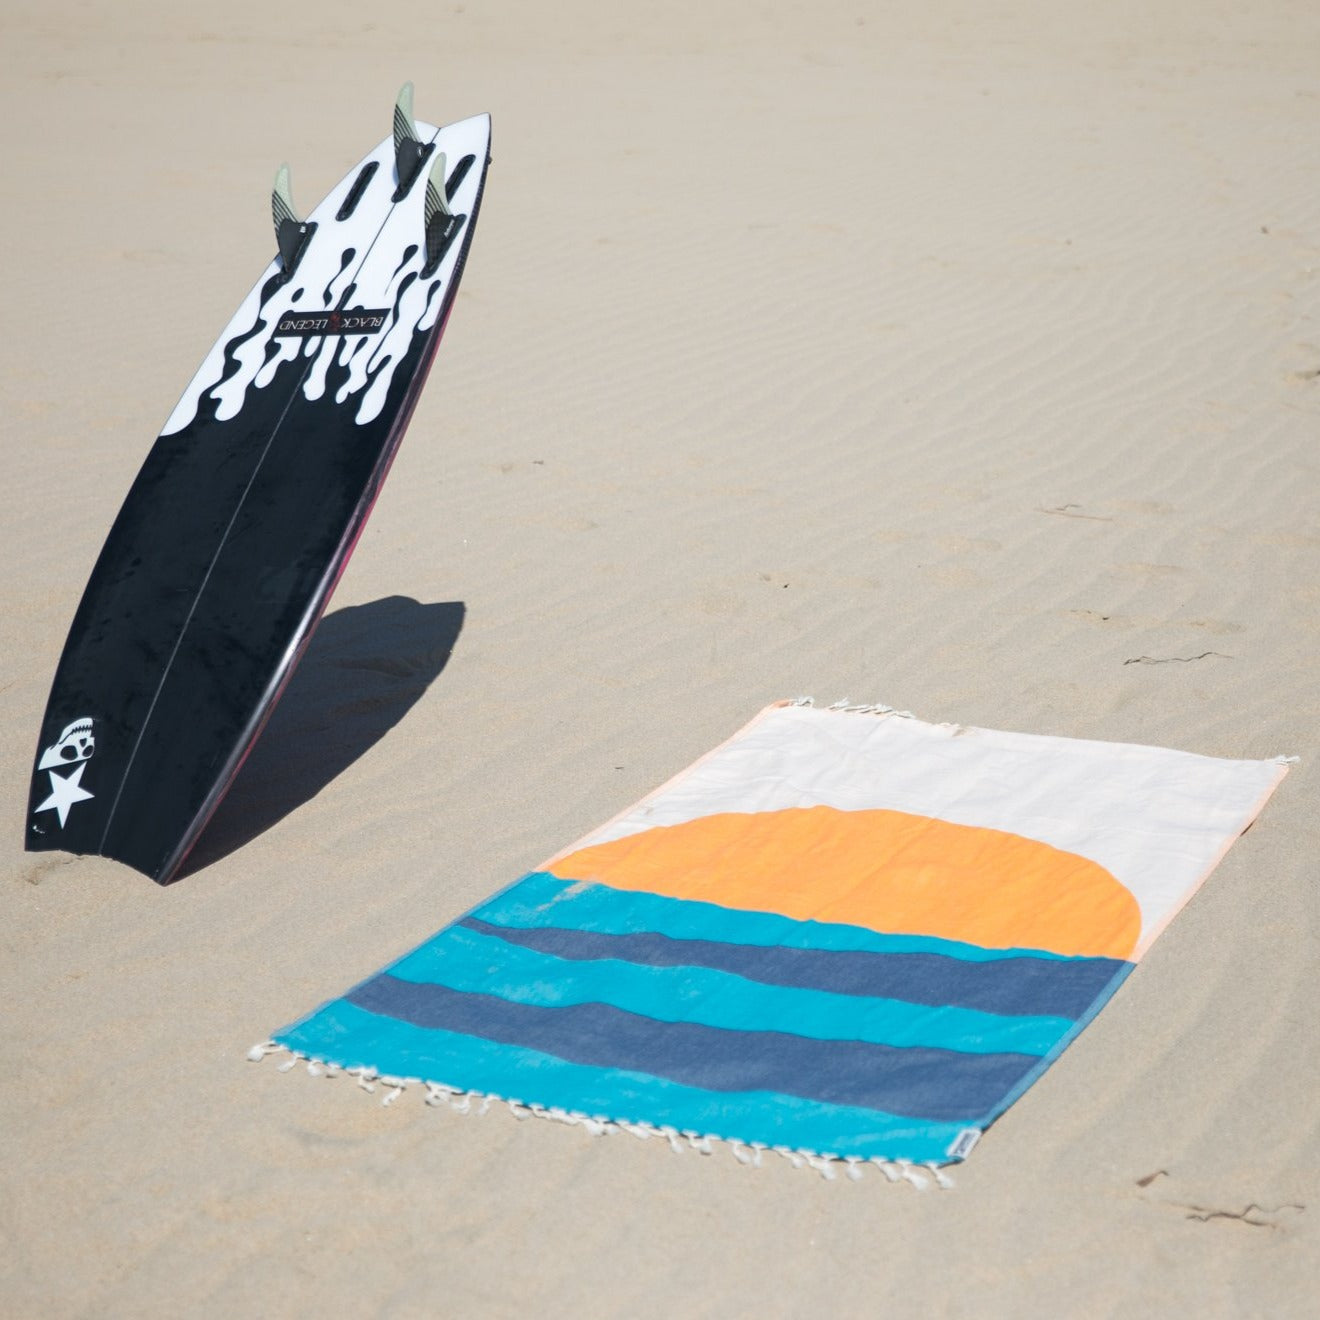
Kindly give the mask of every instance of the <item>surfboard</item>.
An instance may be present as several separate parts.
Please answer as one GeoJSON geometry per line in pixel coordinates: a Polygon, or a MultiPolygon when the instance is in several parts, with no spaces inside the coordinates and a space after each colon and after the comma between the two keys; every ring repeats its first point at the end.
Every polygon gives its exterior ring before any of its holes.
{"type": "Polygon", "coordinates": [[[454,302],[475,227],[489,163],[490,121],[484,114],[442,128],[414,121],[410,83],[395,106],[393,133],[354,168],[304,220],[295,213],[284,166],[271,197],[278,252],[212,348],[168,419],[122,505],[77,608],[54,680],[39,738],[26,824],[26,848],[105,855],[166,884],[178,871],[249,751],[303,652],[358,539],[413,411],[454,302]]]}

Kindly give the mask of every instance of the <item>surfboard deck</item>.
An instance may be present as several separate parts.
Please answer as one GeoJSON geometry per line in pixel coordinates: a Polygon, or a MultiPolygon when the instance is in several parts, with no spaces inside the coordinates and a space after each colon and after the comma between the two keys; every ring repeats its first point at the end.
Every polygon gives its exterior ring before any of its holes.
{"type": "Polygon", "coordinates": [[[72,623],[42,722],[28,808],[25,847],[113,857],[165,884],[173,878],[250,750],[300,657],[359,536],[409,421],[454,301],[477,219],[489,162],[490,120],[485,114],[443,128],[417,123],[415,140],[400,147],[397,130],[346,176],[304,222],[283,214],[278,185],[274,207],[280,250],[208,354],[154,443],[109,533],[72,623]]]}

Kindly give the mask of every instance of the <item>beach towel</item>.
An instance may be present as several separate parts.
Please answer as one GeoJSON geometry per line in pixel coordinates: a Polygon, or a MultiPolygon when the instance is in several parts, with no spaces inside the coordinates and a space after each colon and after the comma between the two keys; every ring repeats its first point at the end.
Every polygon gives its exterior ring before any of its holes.
{"type": "Polygon", "coordinates": [[[366,1084],[425,1084],[430,1099],[468,1106],[474,1094],[605,1131],[621,1128],[707,1149],[722,1138],[746,1161],[769,1149],[828,1170],[874,1161],[887,1171],[956,1162],[1082,1031],[1257,813],[1287,770],[1283,761],[1225,760],[1164,749],[930,724],[884,707],[821,708],[781,702],[665,785],[358,986],[274,1035],[272,1044],[319,1070],[352,1070],[366,1084]]]}

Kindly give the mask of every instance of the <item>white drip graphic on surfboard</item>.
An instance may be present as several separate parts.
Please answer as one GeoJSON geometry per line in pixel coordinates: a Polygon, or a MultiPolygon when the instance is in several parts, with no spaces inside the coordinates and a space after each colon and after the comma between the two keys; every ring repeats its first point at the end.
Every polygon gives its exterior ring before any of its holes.
{"type": "MultiPolygon", "coordinates": [[[[335,306],[350,281],[365,287],[369,262],[391,260],[391,253],[378,249],[368,216],[377,210],[366,201],[382,189],[394,192],[393,143],[386,140],[340,183],[308,218],[319,223],[294,278],[273,292],[263,308],[260,291],[280,269],[278,259],[267,268],[195,375],[160,432],[174,435],[195,420],[203,397],[216,400],[218,421],[230,420],[241,412],[249,390],[268,387],[282,363],[293,361],[310,346],[297,338],[278,338],[278,351],[266,361],[273,328],[288,311],[323,310],[310,303],[293,303],[299,287],[329,298],[328,306],[335,306]],[[352,214],[344,222],[334,219],[362,169],[374,160],[379,165],[352,214]],[[255,328],[259,315],[266,325],[230,352],[237,369],[226,379],[226,345],[255,328]],[[355,267],[342,259],[349,248],[367,251],[355,267]]],[[[432,330],[443,302],[437,291],[451,280],[463,246],[455,243],[432,276],[411,280],[381,336],[329,336],[323,339],[300,388],[309,402],[322,398],[335,352],[350,374],[334,395],[338,404],[363,395],[354,419],[359,426],[373,421],[382,411],[395,370],[417,334],[432,330]]],[[[484,162],[488,139],[488,117],[482,114],[441,129],[419,122],[416,127],[454,163],[469,154],[484,162]]],[[[392,275],[378,282],[394,292],[409,272],[419,272],[425,261],[422,180],[388,214],[402,216],[402,226],[392,232],[411,232],[418,251],[395,270],[399,249],[393,249],[392,275]]],[[[470,169],[453,200],[454,210],[471,216],[483,170],[470,169]]]]}

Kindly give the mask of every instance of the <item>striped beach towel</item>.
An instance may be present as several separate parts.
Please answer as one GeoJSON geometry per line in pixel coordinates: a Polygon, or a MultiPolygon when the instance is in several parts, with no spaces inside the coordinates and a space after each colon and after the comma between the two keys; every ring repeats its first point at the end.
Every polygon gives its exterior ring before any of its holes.
{"type": "Polygon", "coordinates": [[[1228,761],[1168,750],[928,724],[882,707],[827,709],[787,702],[767,709],[726,743],[637,804],[376,975],[272,1038],[296,1057],[396,1083],[425,1082],[433,1099],[476,1093],[608,1129],[620,1125],[704,1145],[717,1138],[802,1158],[937,1166],[964,1158],[983,1130],[1035,1081],[1111,996],[1163,928],[1256,815],[1285,772],[1283,761],[1228,761]]]}

